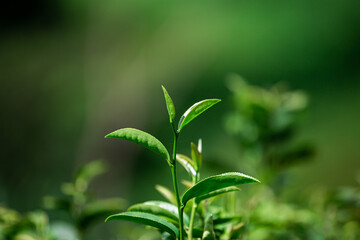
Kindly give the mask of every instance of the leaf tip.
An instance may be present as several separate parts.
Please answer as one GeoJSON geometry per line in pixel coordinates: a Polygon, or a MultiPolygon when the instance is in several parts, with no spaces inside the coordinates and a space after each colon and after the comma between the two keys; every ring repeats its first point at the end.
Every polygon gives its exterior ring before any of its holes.
{"type": "Polygon", "coordinates": [[[113,215],[110,216],[105,219],[105,223],[106,223],[111,220],[111,219],[113,215]]]}

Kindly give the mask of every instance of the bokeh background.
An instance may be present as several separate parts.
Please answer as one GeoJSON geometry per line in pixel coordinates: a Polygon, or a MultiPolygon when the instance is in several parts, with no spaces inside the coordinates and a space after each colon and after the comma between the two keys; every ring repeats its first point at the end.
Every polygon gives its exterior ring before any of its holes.
{"type": "MultiPolygon", "coordinates": [[[[231,94],[226,84],[229,74],[237,73],[250,83],[267,88],[282,81],[292,90],[303,90],[309,95],[310,103],[298,131],[298,138],[312,142],[317,150],[311,163],[302,164],[291,170],[293,180],[292,187],[300,190],[306,186],[325,186],[330,188],[356,184],[355,176],[360,170],[360,5],[357,0],[335,1],[198,1],[184,2],[112,0],[100,1],[36,0],[10,2],[1,8],[0,37],[0,77],[1,133],[0,202],[21,212],[40,208],[42,196],[60,194],[60,183],[71,180],[76,168],[83,163],[100,158],[105,159],[110,167],[107,173],[97,179],[92,188],[102,197],[120,196],[135,202],[159,197],[153,187],[156,182],[170,187],[170,174],[165,163],[158,160],[155,154],[125,141],[105,140],[104,135],[118,128],[133,127],[144,130],[156,136],[170,149],[172,138],[161,87],[165,85],[175,103],[179,117],[192,103],[205,98],[222,98],[222,103],[186,127],[178,151],[189,154],[189,142],[203,138],[204,159],[232,158],[231,138],[224,129],[225,116],[231,109],[231,94]]],[[[236,159],[237,165],[241,167],[241,159],[236,159]]]]}

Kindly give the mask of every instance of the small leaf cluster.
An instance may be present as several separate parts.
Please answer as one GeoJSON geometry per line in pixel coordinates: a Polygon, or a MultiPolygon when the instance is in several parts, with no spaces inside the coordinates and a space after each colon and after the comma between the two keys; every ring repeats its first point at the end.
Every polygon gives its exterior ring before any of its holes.
{"type": "Polygon", "coordinates": [[[174,104],[166,89],[162,87],[168,112],[170,124],[173,132],[174,138],[173,151],[171,155],[162,142],[153,136],[140,130],[132,128],[123,128],[106,135],[106,138],[117,138],[127,140],[143,146],[161,155],[168,164],[171,170],[174,193],[171,191],[161,186],[157,187],[170,202],[154,201],[149,201],[132,206],[125,212],[109,216],[105,221],[118,220],[123,220],[142,224],[156,228],[163,233],[163,237],[167,239],[190,239],[202,237],[204,239],[215,239],[214,225],[212,216],[206,216],[205,224],[202,229],[195,229],[194,226],[195,215],[202,201],[215,196],[225,193],[238,190],[235,186],[237,185],[255,182],[260,182],[251,176],[236,172],[230,172],[208,177],[204,179],[200,179],[200,168],[202,164],[202,152],[201,140],[197,146],[191,143],[191,158],[176,153],[178,137],[183,129],[198,116],[219,102],[219,99],[206,99],[192,105],[181,117],[176,127],[175,122],[176,113],[174,104]],[[182,194],[179,193],[176,172],[177,161],[190,175],[191,182],[186,184],[190,187],[182,194]],[[186,210],[189,203],[191,203],[190,217],[187,215],[186,210]]]}
{"type": "Polygon", "coordinates": [[[92,194],[88,190],[89,185],[95,177],[105,172],[106,166],[103,160],[96,160],[83,165],[79,169],[75,175],[72,182],[62,184],[61,189],[63,196],[59,197],[48,196],[44,197],[44,208],[51,210],[59,210],[68,213],[73,221],[75,232],[77,232],[76,239],[83,239],[85,233],[91,226],[93,224],[101,220],[106,216],[117,211],[125,209],[127,204],[125,200],[120,198],[116,198],[98,199],[92,194]]]}
{"type": "Polygon", "coordinates": [[[294,138],[297,128],[297,124],[301,115],[306,109],[308,105],[308,96],[302,91],[288,91],[285,86],[281,84],[277,84],[268,89],[263,88],[249,84],[238,75],[233,75],[228,82],[228,86],[233,95],[233,110],[227,115],[225,127],[229,133],[235,137],[245,156],[249,156],[250,159],[259,159],[259,164],[256,168],[260,166],[262,168],[265,166],[271,169],[277,169],[286,167],[307,160],[314,155],[314,149],[311,143],[305,142],[295,142],[294,138]]]}
{"type": "Polygon", "coordinates": [[[34,211],[23,215],[16,211],[12,209],[7,208],[3,206],[0,206],[0,239],[5,240],[34,240],[38,239],[47,240],[55,240],[54,236],[50,229],[48,216],[45,212],[41,211],[34,211]]]}

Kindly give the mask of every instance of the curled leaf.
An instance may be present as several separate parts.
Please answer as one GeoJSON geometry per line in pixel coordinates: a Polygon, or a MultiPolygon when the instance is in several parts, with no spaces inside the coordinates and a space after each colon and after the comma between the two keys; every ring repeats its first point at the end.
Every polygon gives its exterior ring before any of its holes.
{"type": "Polygon", "coordinates": [[[180,154],[176,154],[176,160],[182,165],[192,178],[196,176],[197,173],[194,167],[194,164],[190,158],[184,155],[180,154]]]}
{"type": "Polygon", "coordinates": [[[170,123],[172,123],[175,117],[175,107],[171,98],[164,86],[162,86],[162,88],[164,95],[166,103],[169,116],[170,119],[170,123]]]}
{"type": "Polygon", "coordinates": [[[179,133],[185,125],[186,125],[190,122],[195,118],[212,106],[221,101],[220,99],[207,99],[196,103],[189,108],[182,116],[179,122],[177,132],[179,133]]]}
{"type": "Polygon", "coordinates": [[[197,146],[193,143],[191,141],[191,153],[192,159],[194,162],[195,168],[197,172],[198,172],[202,164],[202,155],[200,151],[198,150],[198,146],[197,146]]]}

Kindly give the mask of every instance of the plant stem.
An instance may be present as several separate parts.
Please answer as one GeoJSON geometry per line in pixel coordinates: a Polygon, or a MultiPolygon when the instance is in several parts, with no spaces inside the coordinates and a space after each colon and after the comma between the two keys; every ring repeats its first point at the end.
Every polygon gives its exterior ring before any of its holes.
{"type": "Polygon", "coordinates": [[[183,209],[182,204],[180,200],[179,194],[177,181],[176,174],[176,152],[177,144],[178,134],[175,129],[174,125],[172,124],[173,131],[174,135],[174,139],[173,152],[171,170],[172,174],[172,178],[174,190],[176,197],[177,204],[179,215],[179,224],[180,240],[182,240],[184,239],[183,232],[184,234],[183,223],[183,209]]]}
{"type": "MultiPolygon", "coordinates": [[[[188,236],[188,240],[192,240],[192,233],[194,225],[195,216],[198,205],[196,203],[194,198],[193,200],[192,208],[191,212],[191,216],[190,220],[188,236]]],[[[199,177],[199,173],[197,171],[196,177],[195,175],[192,179],[193,184],[196,184],[198,181],[199,177]]]]}
{"type": "Polygon", "coordinates": [[[191,215],[189,227],[188,236],[188,240],[192,240],[192,233],[194,225],[194,222],[196,210],[198,205],[194,202],[196,201],[194,201],[192,206],[191,215]]]}

